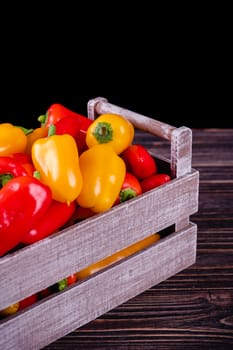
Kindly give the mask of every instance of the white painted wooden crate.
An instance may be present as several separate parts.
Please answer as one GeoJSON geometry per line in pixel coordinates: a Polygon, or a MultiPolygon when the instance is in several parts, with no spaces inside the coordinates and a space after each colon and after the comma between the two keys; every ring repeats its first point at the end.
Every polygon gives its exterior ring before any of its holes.
{"type": "Polygon", "coordinates": [[[21,350],[40,349],[132,298],[195,263],[196,253],[197,226],[190,221],[190,216],[198,211],[199,172],[192,168],[192,131],[186,127],[175,128],[164,123],[111,104],[105,98],[99,97],[88,102],[88,116],[92,119],[102,113],[115,113],[123,115],[133,123],[135,127],[169,141],[171,146],[170,159],[163,159],[154,151],[153,155],[156,159],[166,163],[173,179],[165,184],[119,205],[104,213],[96,215],[59,232],[47,238],[0,259],[0,310],[28,296],[45,288],[93,263],[146,237],[153,233],[174,227],[173,232],[146,249],[109,267],[96,274],[38,302],[32,306],[0,321],[0,349],[14,349],[21,350]]]}

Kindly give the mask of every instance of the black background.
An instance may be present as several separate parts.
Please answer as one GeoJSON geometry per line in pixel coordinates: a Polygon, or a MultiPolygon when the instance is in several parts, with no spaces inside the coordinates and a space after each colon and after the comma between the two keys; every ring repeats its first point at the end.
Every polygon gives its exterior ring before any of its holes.
{"type": "Polygon", "coordinates": [[[72,66],[70,71],[62,67],[53,67],[42,75],[37,71],[25,72],[11,72],[2,86],[0,109],[0,122],[10,122],[27,127],[35,127],[39,125],[37,119],[40,114],[44,114],[51,104],[57,102],[62,103],[67,107],[85,115],[87,114],[87,103],[89,99],[101,96],[107,98],[109,102],[170,124],[178,127],[183,125],[194,128],[223,127],[232,127],[232,109],[230,105],[230,91],[223,83],[221,77],[217,76],[217,72],[212,76],[211,72],[207,70],[205,72],[197,67],[189,70],[185,67],[164,67],[150,65],[145,67],[145,62],[140,66],[130,67],[130,65],[122,67],[117,66],[103,69],[96,66],[96,70],[91,71],[88,66],[84,69],[72,66]]]}
{"type": "Polygon", "coordinates": [[[27,127],[38,127],[37,117],[45,112],[52,103],[58,102],[75,111],[85,114],[88,100],[100,96],[107,98],[109,102],[178,127],[183,125],[194,128],[223,127],[232,128],[232,87],[230,31],[229,12],[227,8],[211,7],[206,8],[177,6],[163,9],[147,8],[135,5],[133,12],[120,8],[104,9],[110,13],[103,13],[92,6],[82,11],[70,8],[42,9],[28,9],[26,19],[19,16],[12,21],[12,13],[2,13],[2,17],[9,16],[8,26],[4,24],[1,32],[0,97],[0,122],[10,122],[27,127]]]}

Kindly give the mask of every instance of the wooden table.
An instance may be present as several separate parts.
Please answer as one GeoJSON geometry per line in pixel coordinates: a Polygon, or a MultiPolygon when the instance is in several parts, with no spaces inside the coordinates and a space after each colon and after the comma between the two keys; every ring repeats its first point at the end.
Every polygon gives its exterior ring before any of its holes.
{"type": "MultiPolygon", "coordinates": [[[[193,129],[193,168],[200,170],[199,212],[190,218],[198,225],[197,259],[194,265],[132,299],[95,320],[44,348],[45,350],[66,349],[93,350],[97,349],[106,350],[162,350],[200,349],[204,350],[233,349],[233,129],[193,129]]],[[[149,148],[156,147],[162,154],[167,155],[169,147],[165,141],[154,141],[153,136],[145,138],[141,133],[137,135],[137,141],[145,144],[149,148]]]]}

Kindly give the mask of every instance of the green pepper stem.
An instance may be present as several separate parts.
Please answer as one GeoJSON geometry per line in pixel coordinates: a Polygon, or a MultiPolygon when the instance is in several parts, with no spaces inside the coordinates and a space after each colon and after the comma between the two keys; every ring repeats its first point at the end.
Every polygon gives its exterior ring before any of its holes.
{"type": "Polygon", "coordinates": [[[135,197],[136,195],[135,189],[134,191],[132,188],[126,188],[128,189],[124,189],[120,191],[120,201],[121,203],[126,201],[130,199],[135,197]]]}
{"type": "Polygon", "coordinates": [[[113,129],[110,123],[106,122],[98,122],[93,132],[93,135],[100,144],[105,143],[107,143],[113,140],[113,129]]]}
{"type": "Polygon", "coordinates": [[[52,123],[49,127],[48,132],[48,136],[52,136],[56,134],[56,126],[53,124],[52,123]]]}
{"type": "Polygon", "coordinates": [[[45,115],[41,115],[37,118],[38,122],[40,122],[43,126],[45,124],[47,117],[46,113],[45,115]]]}
{"type": "Polygon", "coordinates": [[[32,129],[27,129],[27,128],[20,126],[16,126],[19,128],[23,131],[25,135],[27,135],[33,132],[34,129],[30,128],[32,129]]]}
{"type": "Polygon", "coordinates": [[[14,178],[14,176],[10,174],[4,174],[0,175],[0,186],[3,186],[7,184],[8,182],[9,181],[14,178]]]}
{"type": "Polygon", "coordinates": [[[36,179],[40,180],[40,172],[37,170],[36,169],[33,173],[33,177],[38,178],[36,179]]]}

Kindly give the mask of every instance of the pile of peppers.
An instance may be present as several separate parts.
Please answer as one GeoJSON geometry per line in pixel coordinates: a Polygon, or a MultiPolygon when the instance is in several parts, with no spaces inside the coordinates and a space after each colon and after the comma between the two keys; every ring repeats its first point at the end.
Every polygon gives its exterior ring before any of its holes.
{"type": "MultiPolygon", "coordinates": [[[[170,180],[170,174],[159,173],[156,162],[144,146],[133,143],[135,130],[132,124],[122,116],[114,114],[102,114],[93,121],[82,115],[75,112],[60,104],[56,103],[50,106],[45,114],[38,117],[39,126],[33,130],[7,123],[0,124],[0,257],[15,250],[43,239],[65,227],[107,210],[114,206],[141,194],[170,180]]],[[[114,255],[94,264],[59,282],[36,295],[31,296],[3,311],[7,314],[23,308],[52,291],[62,290],[68,285],[91,274],[108,265],[133,253],[158,240],[160,234],[154,234],[148,238],[114,255]]]]}
{"type": "Polygon", "coordinates": [[[23,246],[34,243],[71,224],[91,216],[105,211],[118,204],[152,188],[170,180],[170,176],[166,174],[159,174],[155,160],[143,146],[133,144],[135,131],[132,123],[122,116],[115,114],[102,114],[93,121],[82,115],[71,110],[59,103],[54,103],[48,109],[45,114],[38,117],[39,126],[33,130],[7,123],[0,124],[0,257],[23,246]]]}

